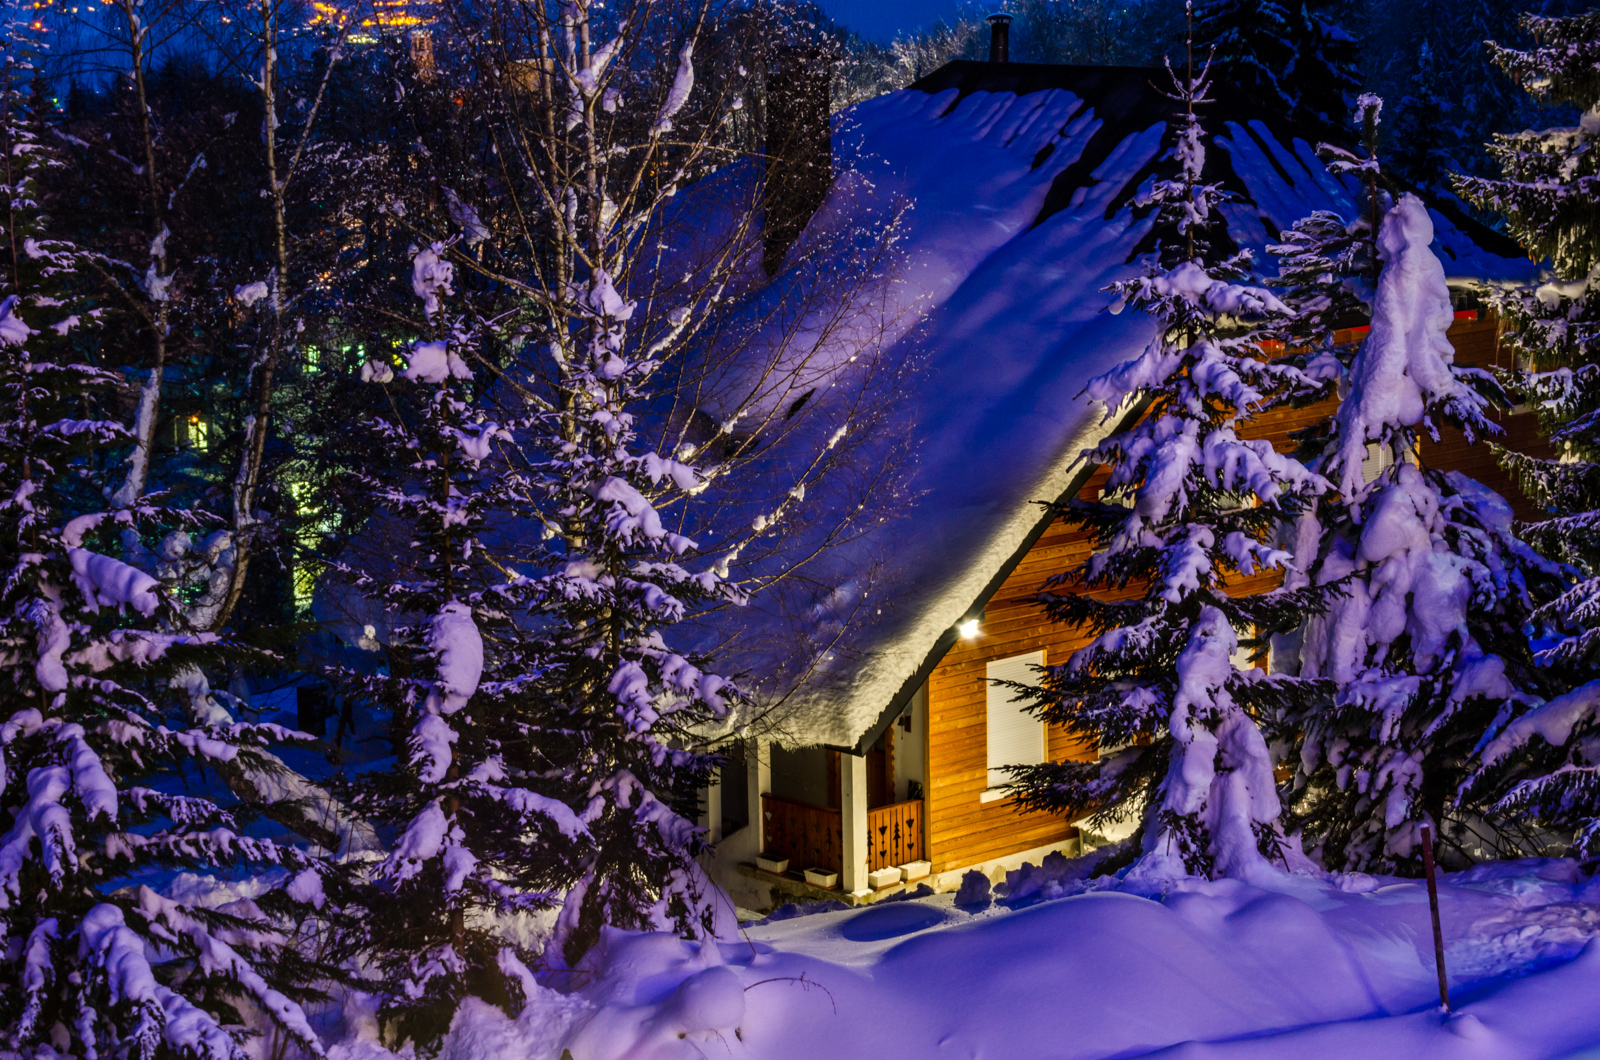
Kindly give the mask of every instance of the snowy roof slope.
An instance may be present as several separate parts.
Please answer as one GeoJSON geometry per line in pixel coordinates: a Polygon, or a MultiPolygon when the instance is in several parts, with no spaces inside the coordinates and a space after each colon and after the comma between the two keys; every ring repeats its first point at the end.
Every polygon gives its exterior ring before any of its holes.
{"type": "MultiPolygon", "coordinates": [[[[826,205],[814,224],[839,222],[827,212],[899,196],[913,204],[900,233],[905,259],[894,298],[915,306],[921,327],[899,322],[890,356],[923,364],[896,396],[896,414],[918,437],[904,517],[823,557],[811,574],[819,586],[808,610],[765,611],[759,598],[743,616],[746,632],[733,663],[753,675],[784,675],[759,686],[774,738],[862,750],[871,743],[954,640],[954,627],[992,593],[1042,528],[1039,500],[1055,500],[1073,487],[1079,453],[1104,432],[1103,411],[1080,394],[1086,380],[1136,353],[1152,336],[1147,319],[1109,314],[1106,284],[1137,271],[1150,228],[1130,205],[1158,163],[1171,102],[1152,86],[1153,70],[956,62],[911,87],[858,105],[835,120],[835,185],[854,189],[826,205]],[[813,652],[822,662],[802,676],[784,666],[813,652]]],[[[1359,207],[1359,189],[1328,173],[1306,141],[1260,120],[1222,91],[1206,118],[1216,146],[1209,153],[1207,179],[1224,181],[1240,198],[1226,208],[1231,236],[1261,254],[1278,232],[1314,209],[1333,209],[1350,217],[1359,207]]],[[[1440,255],[1460,278],[1523,279],[1535,268],[1502,240],[1434,210],[1440,255]]]]}

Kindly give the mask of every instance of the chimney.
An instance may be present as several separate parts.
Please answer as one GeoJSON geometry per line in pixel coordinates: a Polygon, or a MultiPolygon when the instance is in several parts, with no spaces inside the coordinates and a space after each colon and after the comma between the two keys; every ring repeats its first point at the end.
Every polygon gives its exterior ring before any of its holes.
{"type": "Polygon", "coordinates": [[[764,189],[763,262],[767,275],[776,275],[786,254],[827,195],[831,182],[830,91],[834,55],[828,44],[780,33],[769,48],[766,66],[766,181],[764,189]]]}
{"type": "Polygon", "coordinates": [[[1014,17],[1009,13],[996,13],[988,16],[986,20],[991,27],[989,62],[994,63],[1009,63],[1009,27],[1014,17]]]}

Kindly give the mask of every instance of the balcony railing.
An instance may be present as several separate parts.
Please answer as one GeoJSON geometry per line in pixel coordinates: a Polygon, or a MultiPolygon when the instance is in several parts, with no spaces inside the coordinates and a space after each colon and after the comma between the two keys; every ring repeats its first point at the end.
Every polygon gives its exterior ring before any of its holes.
{"type": "Polygon", "coordinates": [[[869,810],[867,815],[869,854],[869,872],[924,859],[923,822],[923,800],[913,799],[869,810]]]}
{"type": "MultiPolygon", "coordinates": [[[[788,859],[792,870],[815,868],[836,872],[842,869],[842,815],[839,811],[763,794],[762,803],[764,818],[764,851],[767,855],[788,859]]],[[[872,871],[924,859],[923,800],[914,799],[869,810],[867,816],[868,867],[872,871]]]]}
{"type": "Polygon", "coordinates": [[[834,872],[842,871],[842,840],[840,811],[789,800],[764,793],[761,797],[764,820],[764,848],[768,855],[788,859],[793,870],[816,868],[834,872]]]}

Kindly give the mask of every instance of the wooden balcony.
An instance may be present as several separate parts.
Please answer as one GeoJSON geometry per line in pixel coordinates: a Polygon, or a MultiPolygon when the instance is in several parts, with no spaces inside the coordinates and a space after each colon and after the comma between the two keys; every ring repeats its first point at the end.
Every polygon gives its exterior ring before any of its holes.
{"type": "MultiPolygon", "coordinates": [[[[792,871],[814,868],[842,872],[842,816],[839,810],[820,807],[764,793],[761,798],[764,821],[764,853],[789,860],[792,871]]],[[[867,810],[867,828],[868,870],[872,871],[924,859],[923,801],[915,799],[867,810]]]]}

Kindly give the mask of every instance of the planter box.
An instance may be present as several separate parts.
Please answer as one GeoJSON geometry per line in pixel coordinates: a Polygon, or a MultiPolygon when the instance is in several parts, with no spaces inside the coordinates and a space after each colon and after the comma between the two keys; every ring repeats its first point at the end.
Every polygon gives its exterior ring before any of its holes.
{"type": "Polygon", "coordinates": [[[776,874],[784,874],[787,870],[790,861],[786,858],[770,857],[764,854],[757,854],[756,863],[759,869],[776,874]]]}
{"type": "Polygon", "coordinates": [[[901,870],[897,867],[888,867],[868,873],[868,880],[869,884],[873,890],[879,890],[899,883],[901,879],[901,870]]]}
{"type": "Polygon", "coordinates": [[[931,862],[924,860],[918,860],[898,867],[905,882],[911,882],[929,876],[931,872],[931,862]]]}
{"type": "Polygon", "coordinates": [[[821,869],[809,868],[804,871],[804,877],[807,883],[815,887],[826,889],[833,889],[838,886],[839,873],[821,869]]]}

